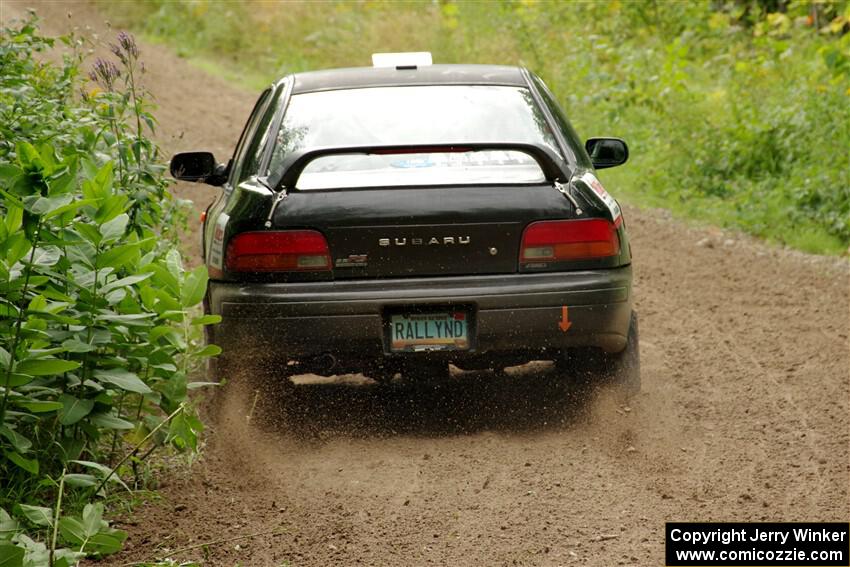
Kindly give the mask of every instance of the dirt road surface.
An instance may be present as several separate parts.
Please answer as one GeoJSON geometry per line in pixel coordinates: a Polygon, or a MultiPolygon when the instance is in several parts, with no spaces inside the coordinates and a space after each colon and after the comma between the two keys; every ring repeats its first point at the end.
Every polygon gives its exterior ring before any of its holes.
{"type": "MultiPolygon", "coordinates": [[[[298,388],[284,419],[263,419],[251,409],[255,395],[233,391],[220,399],[201,457],[191,468],[163,474],[161,493],[118,522],[130,535],[125,551],[98,564],[121,565],[191,548],[173,557],[215,566],[430,565],[663,565],[664,521],[846,521],[850,515],[850,339],[850,280],[846,261],[814,257],[761,244],[743,236],[673,220],[665,211],[626,207],[635,257],[637,306],[641,316],[643,392],[626,407],[605,391],[580,396],[556,382],[543,365],[500,377],[484,374],[457,376],[448,384],[381,388],[344,377],[298,388]],[[251,534],[261,535],[198,547],[251,534]]],[[[168,150],[212,149],[221,157],[232,147],[257,93],[244,92],[196,69],[161,46],[142,45],[148,85],[160,103],[161,141],[168,150]]],[[[51,3],[40,6],[48,32],[89,24],[105,36],[102,20],[87,4],[51,3]]],[[[176,191],[202,207],[213,197],[214,187],[180,185],[176,191]]],[[[22,6],[3,2],[4,20],[22,6]]],[[[273,406],[276,399],[261,392],[260,405],[273,406]]]]}

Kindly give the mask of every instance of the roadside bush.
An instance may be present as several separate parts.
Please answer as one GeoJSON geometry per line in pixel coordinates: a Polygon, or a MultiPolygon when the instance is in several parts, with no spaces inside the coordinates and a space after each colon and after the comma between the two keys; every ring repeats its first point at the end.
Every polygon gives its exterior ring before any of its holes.
{"type": "Polygon", "coordinates": [[[124,479],[158,446],[194,451],[202,427],[188,397],[190,371],[201,358],[218,353],[217,346],[198,347],[196,327],[215,322],[214,318],[192,317],[205,292],[207,277],[204,267],[185,272],[177,248],[177,230],[184,206],[169,194],[158,149],[149,137],[156,126],[139,83],[143,68],[134,38],[122,32],[112,47],[114,59],[95,61],[87,84],[80,76],[82,42],[72,37],[60,38],[69,50],[60,66],[39,55],[54,48],[54,40],[39,35],[34,17],[0,34],[0,310],[0,563],[6,567],[75,564],[81,557],[114,553],[127,535],[108,526],[100,499],[113,488],[128,489],[124,479]]]}

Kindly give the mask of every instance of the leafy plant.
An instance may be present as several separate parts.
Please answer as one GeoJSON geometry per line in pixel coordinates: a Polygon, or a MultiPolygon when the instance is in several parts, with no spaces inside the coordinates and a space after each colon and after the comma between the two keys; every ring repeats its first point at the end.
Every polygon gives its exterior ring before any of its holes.
{"type": "Polygon", "coordinates": [[[218,354],[218,347],[199,348],[196,327],[217,322],[194,314],[206,291],[207,275],[204,266],[185,272],[176,245],[176,229],[184,213],[169,193],[158,149],[149,137],[156,125],[138,81],[143,69],[133,36],[120,33],[112,51],[118,61],[96,60],[90,78],[97,86],[78,95],[81,42],[72,37],[62,39],[72,50],[61,67],[38,60],[33,54],[52,48],[55,41],[38,35],[34,16],[17,27],[5,29],[0,37],[0,131],[0,349],[0,556],[4,566],[71,565],[84,556],[115,553],[127,535],[107,526],[100,498],[111,484],[126,486],[121,479],[131,456],[136,462],[164,444],[194,452],[202,426],[188,396],[188,377],[201,358],[218,354]]]}

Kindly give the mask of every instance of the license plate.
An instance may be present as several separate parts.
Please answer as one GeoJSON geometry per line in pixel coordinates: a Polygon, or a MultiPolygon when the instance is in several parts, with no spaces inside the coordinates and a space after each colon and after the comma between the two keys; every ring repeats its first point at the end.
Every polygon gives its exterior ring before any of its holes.
{"type": "Polygon", "coordinates": [[[389,338],[390,350],[396,352],[410,352],[434,350],[464,350],[469,348],[469,314],[465,311],[447,311],[443,312],[398,314],[389,315],[389,338]]]}

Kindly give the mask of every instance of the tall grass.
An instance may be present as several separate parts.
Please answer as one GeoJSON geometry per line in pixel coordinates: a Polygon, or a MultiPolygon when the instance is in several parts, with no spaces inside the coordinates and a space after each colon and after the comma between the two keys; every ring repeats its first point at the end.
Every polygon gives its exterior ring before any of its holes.
{"type": "Polygon", "coordinates": [[[587,2],[553,3],[526,0],[506,2],[431,2],[223,3],[196,1],[123,4],[112,16],[119,22],[174,45],[178,52],[255,89],[287,73],[321,68],[368,65],[371,52],[429,50],[438,62],[525,64],[547,80],[582,135],[621,135],[631,144],[633,160],[627,166],[603,174],[612,191],[629,202],[663,207],[813,252],[843,253],[850,243],[850,30],[849,3],[798,0],[791,2],[587,2]],[[783,10],[772,14],[762,5],[783,10]]]}

